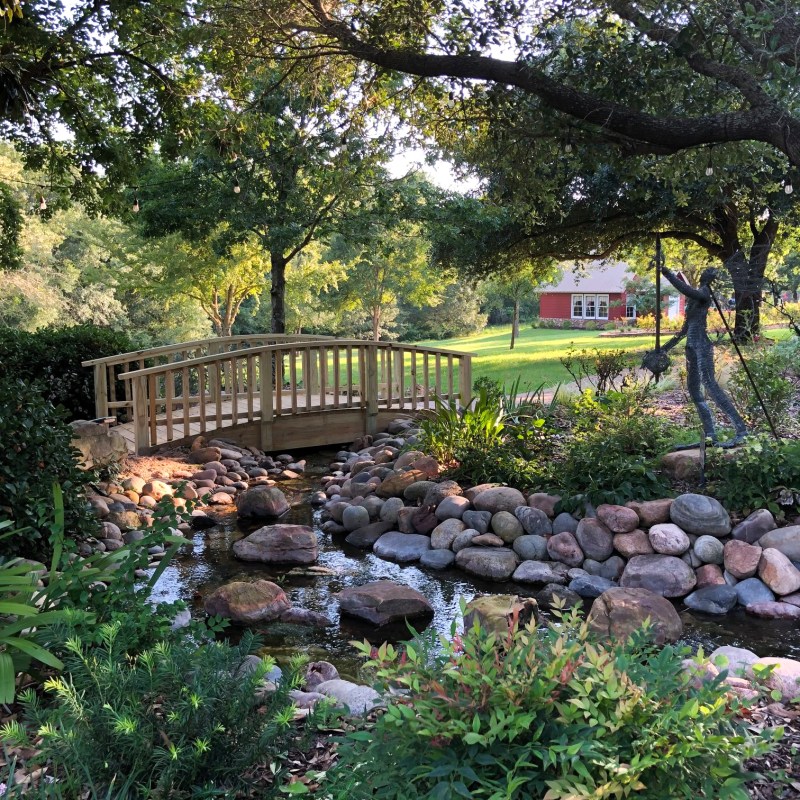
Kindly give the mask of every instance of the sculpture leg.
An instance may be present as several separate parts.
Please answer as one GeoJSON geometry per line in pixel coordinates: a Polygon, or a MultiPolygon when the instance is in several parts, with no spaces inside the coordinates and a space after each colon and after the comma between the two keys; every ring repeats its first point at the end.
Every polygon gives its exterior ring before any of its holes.
{"type": "Polygon", "coordinates": [[[728,417],[735,426],[735,437],[719,446],[729,448],[741,443],[748,434],[746,425],[727,393],[719,385],[714,374],[713,361],[709,358],[710,363],[704,362],[702,366],[702,377],[709,395],[715,403],[728,417]]]}
{"type": "MultiPolygon", "coordinates": [[[[701,422],[705,438],[710,439],[712,443],[716,444],[716,437],[713,416],[704,396],[702,386],[702,373],[698,354],[694,349],[687,346],[686,352],[687,366],[687,387],[692,400],[696,406],[701,422]]],[[[701,443],[694,443],[673,448],[677,451],[698,448],[701,443]]]]}

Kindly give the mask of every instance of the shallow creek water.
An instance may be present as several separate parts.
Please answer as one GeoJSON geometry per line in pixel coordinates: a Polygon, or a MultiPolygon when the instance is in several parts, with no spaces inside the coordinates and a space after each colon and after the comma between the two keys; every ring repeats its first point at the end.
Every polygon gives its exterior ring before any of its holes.
{"type": "MultiPolygon", "coordinates": [[[[231,551],[232,544],[261,525],[238,526],[234,508],[228,510],[219,526],[194,533],[191,546],[186,548],[166,570],[155,587],[153,600],[185,600],[194,615],[202,616],[202,597],[221,584],[236,579],[264,578],[280,583],[295,606],[325,613],[335,624],[324,629],[274,623],[258,628],[266,649],[280,662],[301,650],[313,658],[332,661],[344,676],[356,677],[360,660],[349,642],[366,638],[375,643],[409,638],[405,625],[378,629],[347,617],[340,617],[336,595],[342,588],[384,578],[398,581],[423,593],[434,608],[433,628],[447,635],[454,619],[459,620],[460,598],[471,599],[476,593],[513,593],[525,596],[533,595],[532,587],[514,583],[500,584],[476,581],[457,569],[438,571],[386,561],[367,551],[347,546],[343,536],[332,536],[319,530],[321,511],[312,509],[306,499],[319,488],[319,478],[328,472],[327,464],[333,459],[333,452],[316,452],[307,457],[307,472],[302,479],[279,484],[293,508],[280,521],[311,526],[317,532],[320,548],[318,564],[331,570],[332,575],[312,576],[287,575],[287,570],[234,560],[231,551]]],[[[795,622],[758,620],[740,610],[721,617],[697,614],[684,609],[681,613],[685,632],[683,642],[695,649],[702,646],[706,652],[724,644],[745,647],[762,656],[787,656],[800,659],[800,627],[795,622]]],[[[212,513],[220,517],[219,506],[212,513]]]]}

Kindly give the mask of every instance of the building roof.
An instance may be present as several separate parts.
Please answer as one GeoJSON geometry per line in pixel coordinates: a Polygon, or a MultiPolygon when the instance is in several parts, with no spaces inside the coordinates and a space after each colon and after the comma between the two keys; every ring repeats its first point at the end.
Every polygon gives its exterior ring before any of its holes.
{"type": "Polygon", "coordinates": [[[542,287],[542,293],[579,292],[617,293],[623,291],[626,280],[630,279],[629,268],[627,262],[619,262],[594,260],[581,262],[565,262],[560,265],[563,270],[563,276],[558,283],[542,287]]]}

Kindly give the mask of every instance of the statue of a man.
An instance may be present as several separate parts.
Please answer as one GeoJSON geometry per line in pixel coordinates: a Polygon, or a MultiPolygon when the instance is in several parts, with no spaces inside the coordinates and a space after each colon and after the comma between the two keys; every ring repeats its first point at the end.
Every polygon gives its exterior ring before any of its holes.
{"type": "Polygon", "coordinates": [[[719,446],[732,447],[741,442],[747,434],[746,425],[727,394],[719,385],[714,375],[713,346],[707,332],[707,314],[713,302],[711,285],[718,275],[717,269],[708,268],[701,274],[699,287],[695,288],[687,284],[666,267],[662,267],[661,272],[679,292],[686,296],[685,322],[681,330],[660,349],[645,357],[644,365],[654,371],[663,371],[667,352],[685,337],[686,341],[687,382],[690,395],[698,410],[705,436],[714,446],[718,444],[712,413],[704,396],[703,388],[720,409],[728,416],[735,428],[735,437],[719,446]]]}

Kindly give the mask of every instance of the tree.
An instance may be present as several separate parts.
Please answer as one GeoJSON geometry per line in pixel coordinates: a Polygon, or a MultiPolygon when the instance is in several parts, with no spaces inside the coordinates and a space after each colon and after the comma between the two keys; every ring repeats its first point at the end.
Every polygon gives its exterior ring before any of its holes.
{"type": "Polygon", "coordinates": [[[800,13],[792,0],[668,0],[656,4],[645,0],[552,0],[532,4],[523,0],[489,0],[483,3],[435,3],[428,0],[399,0],[331,5],[320,0],[264,0],[246,5],[246,13],[231,15],[229,23],[261,37],[264,48],[288,43],[287,58],[308,60],[311,56],[355,58],[387,70],[427,79],[440,95],[474,81],[517,89],[566,118],[571,118],[628,151],[668,154],[710,143],[748,141],[763,142],[785,154],[793,165],[800,166],[800,120],[797,95],[792,90],[800,64],[800,13]],[[500,48],[511,52],[511,59],[492,54],[500,48]]]}

